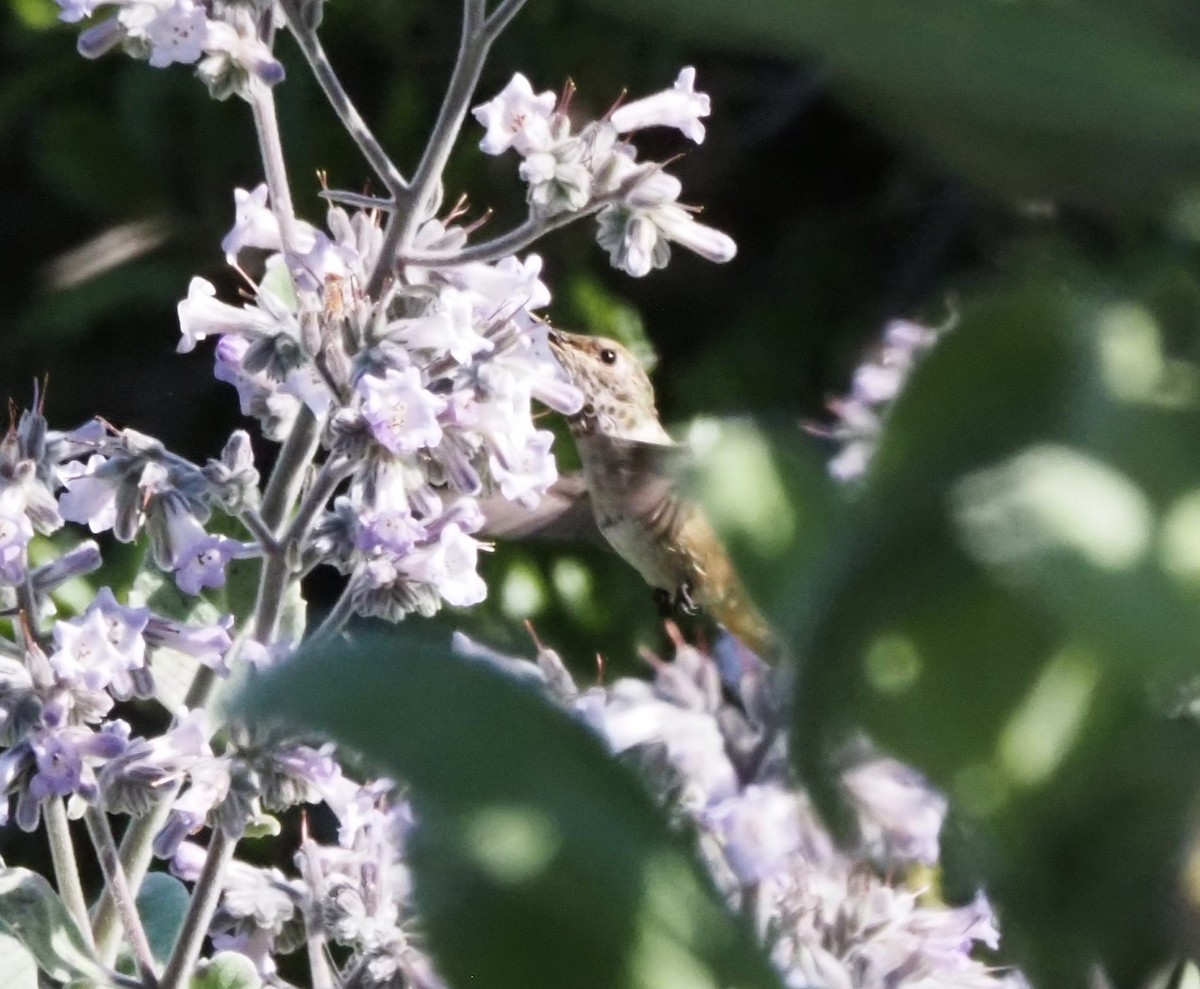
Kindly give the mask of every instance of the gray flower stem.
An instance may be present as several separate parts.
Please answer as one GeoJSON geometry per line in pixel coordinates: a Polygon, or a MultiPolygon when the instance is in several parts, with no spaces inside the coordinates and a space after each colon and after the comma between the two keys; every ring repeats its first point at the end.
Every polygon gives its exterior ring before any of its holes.
{"type": "Polygon", "coordinates": [[[289,582],[296,577],[292,565],[292,554],[304,541],[316,516],[341,481],[354,467],[349,461],[338,459],[325,462],[302,500],[286,530],[280,538],[277,551],[266,556],[254,612],[252,636],[261,644],[268,645],[273,642],[277,633],[283,598],[289,582]]]}
{"type": "Polygon", "coordinates": [[[314,30],[307,25],[297,11],[293,0],[284,0],[281,4],[288,27],[305,57],[317,81],[337,116],[371,167],[394,199],[401,200],[409,188],[408,183],[379,143],[342,86],[314,30]]]}
{"type": "Polygon", "coordinates": [[[271,206],[279,226],[285,257],[295,252],[296,240],[296,223],[272,89],[257,79],[251,80],[248,97],[256,129],[271,206]]]}
{"type": "Polygon", "coordinates": [[[618,198],[615,194],[597,199],[580,210],[556,214],[547,218],[531,217],[515,228],[493,239],[476,243],[453,252],[406,253],[396,259],[401,264],[435,268],[462,264],[470,262],[489,262],[496,261],[524,249],[546,234],[595,213],[618,198]]]}
{"type": "Polygon", "coordinates": [[[304,406],[279,452],[264,493],[260,513],[262,520],[271,531],[277,532],[300,492],[306,472],[316,452],[319,442],[319,430],[316,418],[308,408],[304,406]]]}
{"type": "Polygon", "coordinates": [[[72,915],[85,939],[91,942],[91,935],[86,904],[63,798],[55,796],[43,802],[42,812],[47,834],[57,889],[68,910],[72,915]]]}
{"type": "MultiPolygon", "coordinates": [[[[131,820],[122,838],[119,854],[121,868],[131,895],[135,897],[148,870],[153,857],[153,840],[166,822],[182,782],[177,780],[165,786],[156,803],[144,814],[131,820]]],[[[93,910],[92,931],[97,947],[98,959],[109,968],[113,965],[119,948],[121,927],[116,902],[112,888],[107,883],[93,910]]],[[[211,668],[202,666],[194,677],[184,701],[184,707],[189,710],[206,707],[216,684],[216,676],[211,668]]]]}
{"type": "Polygon", "coordinates": [[[463,0],[463,21],[459,48],[447,89],[430,137],[415,173],[407,197],[407,208],[396,213],[387,225],[380,253],[366,287],[368,298],[379,298],[393,270],[397,254],[407,251],[421,223],[427,218],[428,204],[440,185],[443,172],[466,115],[489,49],[497,34],[512,18],[523,4],[523,0],[503,0],[490,17],[486,16],[485,0],[463,0]]]}
{"type": "Polygon", "coordinates": [[[193,889],[191,899],[176,943],[159,983],[159,989],[183,989],[189,979],[198,959],[222,890],[226,868],[232,859],[237,843],[218,828],[214,828],[201,874],[193,889]]]}
{"type": "Polygon", "coordinates": [[[149,942],[139,915],[133,893],[128,883],[106,814],[102,809],[90,805],[85,814],[86,825],[106,880],[106,889],[111,890],[127,938],[133,951],[144,986],[149,987],[157,986],[157,972],[149,942]]]}
{"type": "Polygon", "coordinates": [[[310,635],[308,640],[311,645],[326,642],[337,634],[346,624],[353,613],[353,599],[356,588],[357,573],[355,573],[346,584],[333,607],[326,615],[319,625],[310,635]]]}

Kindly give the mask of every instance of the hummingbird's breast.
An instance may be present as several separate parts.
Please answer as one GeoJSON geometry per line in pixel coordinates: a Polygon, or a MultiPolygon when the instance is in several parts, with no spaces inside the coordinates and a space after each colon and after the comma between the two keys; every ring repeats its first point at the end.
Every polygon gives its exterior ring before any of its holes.
{"type": "Polygon", "coordinates": [[[675,494],[673,481],[662,460],[675,450],[670,444],[635,442],[595,434],[576,438],[594,514],[600,531],[617,552],[638,571],[648,584],[673,593],[693,578],[688,561],[680,554],[679,537],[686,528],[694,507],[680,500],[675,494]]]}

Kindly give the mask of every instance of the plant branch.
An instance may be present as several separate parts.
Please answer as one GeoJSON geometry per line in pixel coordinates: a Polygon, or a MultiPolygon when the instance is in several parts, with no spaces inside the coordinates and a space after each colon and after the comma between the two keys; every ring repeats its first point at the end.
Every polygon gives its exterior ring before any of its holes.
{"type": "Polygon", "coordinates": [[[309,645],[316,644],[331,638],[343,628],[353,613],[353,597],[357,574],[356,572],[347,582],[334,606],[326,615],[319,625],[308,638],[309,645]]]}
{"type": "Polygon", "coordinates": [[[240,520],[257,541],[265,554],[278,553],[280,548],[278,541],[257,510],[249,509],[239,515],[240,520]]]}
{"type": "Polygon", "coordinates": [[[157,973],[151,949],[137,909],[136,903],[120,861],[117,847],[105,812],[97,807],[89,807],[85,815],[86,825],[106,880],[106,888],[111,890],[128,941],[133,951],[144,985],[150,987],[157,986],[157,973]]]}
{"type": "Polygon", "coordinates": [[[266,556],[256,602],[252,634],[256,641],[269,646],[274,640],[277,632],[283,598],[289,582],[295,578],[292,567],[292,554],[306,537],[313,520],[335,489],[353,466],[348,460],[340,459],[325,461],[279,542],[279,552],[266,556]]]}
{"type": "Polygon", "coordinates": [[[524,5],[527,0],[503,0],[486,19],[484,29],[490,40],[494,40],[503,30],[524,5]]]}
{"type": "Polygon", "coordinates": [[[319,444],[319,432],[317,420],[308,407],[303,406],[291,431],[281,448],[264,492],[260,514],[263,521],[271,531],[277,532],[299,494],[305,475],[319,444]]]}
{"type": "Polygon", "coordinates": [[[54,796],[44,802],[42,808],[58,892],[86,940],[92,944],[91,930],[76,857],[63,798],[54,796]]]}
{"type": "Polygon", "coordinates": [[[282,0],[282,7],[287,24],[303,53],[317,81],[337,116],[371,167],[394,199],[402,200],[410,186],[371,131],[342,86],[314,30],[307,26],[295,7],[294,0],[282,0]]]}
{"type": "Polygon", "coordinates": [[[198,959],[222,890],[225,871],[234,854],[237,842],[230,838],[218,827],[213,830],[202,872],[193,889],[190,902],[178,938],[159,985],[159,989],[183,989],[198,959]]]}
{"type": "MultiPolygon", "coordinates": [[[[181,781],[174,781],[164,787],[159,799],[146,813],[131,820],[120,843],[120,862],[132,896],[136,896],[153,857],[153,840],[166,822],[181,785],[181,781]]],[[[120,924],[112,891],[106,886],[94,908],[92,926],[100,960],[109,967],[114,963],[119,945],[120,924]]],[[[188,711],[206,706],[216,683],[216,677],[212,668],[201,666],[194,677],[184,701],[184,706],[188,711]]]]}
{"type": "Polygon", "coordinates": [[[269,190],[271,207],[278,223],[285,256],[294,253],[296,244],[296,222],[273,96],[272,88],[253,78],[249,86],[249,99],[258,138],[266,182],[269,190]]]}
{"type": "Polygon", "coordinates": [[[619,198],[616,193],[597,199],[579,211],[560,213],[548,218],[529,218],[517,227],[490,240],[470,245],[453,252],[435,252],[403,254],[397,258],[398,263],[424,267],[439,267],[452,266],[472,262],[493,262],[523,249],[546,234],[587,216],[592,215],[619,198]]]}
{"type": "Polygon", "coordinates": [[[459,48],[446,92],[429,140],[413,178],[408,195],[408,208],[396,214],[387,225],[381,250],[366,287],[367,297],[375,299],[379,298],[394,268],[396,254],[407,250],[419,226],[428,218],[429,202],[440,185],[444,169],[467,112],[487,54],[494,37],[486,29],[484,0],[463,0],[463,22],[459,48]]]}

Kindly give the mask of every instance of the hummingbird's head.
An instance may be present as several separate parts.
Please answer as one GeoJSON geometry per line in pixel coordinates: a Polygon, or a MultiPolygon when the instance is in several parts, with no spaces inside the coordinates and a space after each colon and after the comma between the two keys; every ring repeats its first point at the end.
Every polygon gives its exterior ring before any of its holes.
{"type": "Polygon", "coordinates": [[[554,330],[548,332],[547,341],[571,381],[584,394],[584,407],[571,421],[573,433],[593,432],[633,439],[651,439],[656,442],[662,432],[656,408],[653,388],[646,372],[626,347],[611,339],[554,330]]]}

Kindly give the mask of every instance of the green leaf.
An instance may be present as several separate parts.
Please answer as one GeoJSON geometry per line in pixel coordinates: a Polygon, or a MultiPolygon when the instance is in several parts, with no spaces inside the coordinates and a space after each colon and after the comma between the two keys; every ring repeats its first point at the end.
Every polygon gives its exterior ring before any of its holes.
{"type": "Polygon", "coordinates": [[[1152,273],[1101,276],[1067,266],[1011,289],[967,301],[958,325],[920,366],[893,411],[866,483],[819,564],[810,567],[812,605],[804,609],[793,643],[799,666],[792,735],[792,757],[831,822],[844,821],[828,762],[844,741],[861,731],[926,772],[951,795],[959,824],[948,832],[947,885],[964,891],[981,882],[999,905],[1006,946],[1036,985],[1083,986],[1090,964],[1101,962],[1117,985],[1135,984],[1180,946],[1170,891],[1185,881],[1179,870],[1193,832],[1191,811],[1200,783],[1200,725],[1170,711],[1186,702],[1178,684],[1194,676],[1200,629],[1200,502],[1193,467],[1200,444],[1200,408],[1193,383],[1200,370],[1170,357],[1152,273]]]}
{"type": "Polygon", "coordinates": [[[39,968],[52,979],[63,982],[78,978],[87,979],[108,986],[110,981],[103,967],[93,958],[86,940],[60,898],[45,878],[29,869],[0,867],[0,926],[23,945],[36,961],[39,968]]]}
{"type": "Polygon", "coordinates": [[[808,439],[797,432],[788,436],[763,431],[748,422],[735,420],[720,422],[700,420],[690,430],[698,445],[697,470],[685,482],[703,506],[730,553],[751,596],[778,632],[787,635],[795,628],[812,599],[808,593],[814,565],[824,555],[841,510],[825,467],[808,447],[808,439]]]}
{"type": "Polygon", "coordinates": [[[260,989],[262,981],[252,961],[244,955],[234,952],[221,952],[209,960],[200,963],[195,974],[190,983],[190,989],[260,989]]]}
{"type": "Polygon", "coordinates": [[[144,878],[136,898],[136,904],[154,959],[160,964],[165,964],[171,954],[189,904],[189,894],[183,883],[175,877],[165,872],[148,872],[144,878]]]}
{"type": "Polygon", "coordinates": [[[418,904],[439,969],[454,985],[483,984],[494,987],[571,986],[575,989],[615,989],[622,986],[778,986],[778,979],[746,929],[729,915],[684,841],[672,832],[640,783],[611,757],[598,737],[531,689],[482,664],[412,635],[397,635],[349,647],[309,653],[251,686],[244,704],[250,716],[281,715],[325,730],[410,784],[420,823],[409,847],[418,904]]]}
{"type": "Polygon", "coordinates": [[[0,933],[0,972],[4,973],[4,986],[8,989],[37,989],[37,964],[30,952],[16,938],[0,933]]]}
{"type": "Polygon", "coordinates": [[[1090,0],[1066,4],[1023,0],[902,0],[760,0],[742,5],[710,0],[599,0],[607,7],[693,37],[796,58],[815,58],[847,96],[901,133],[929,147],[955,169],[1003,193],[1055,198],[1123,212],[1172,203],[1176,195],[1195,187],[1200,172],[1200,63],[1187,55],[1188,6],[1169,2],[1149,6],[1090,0]]]}

